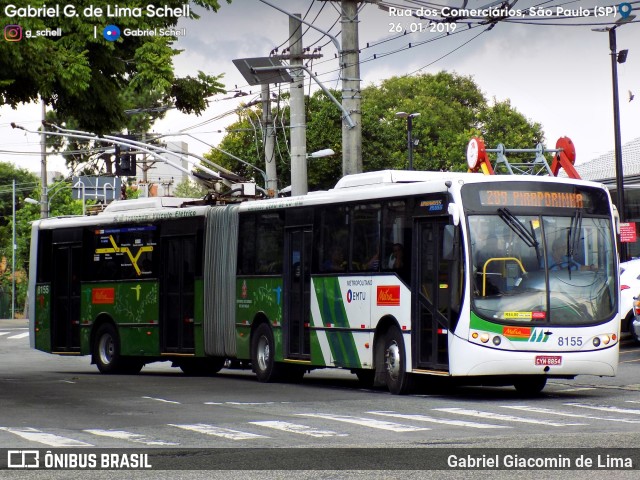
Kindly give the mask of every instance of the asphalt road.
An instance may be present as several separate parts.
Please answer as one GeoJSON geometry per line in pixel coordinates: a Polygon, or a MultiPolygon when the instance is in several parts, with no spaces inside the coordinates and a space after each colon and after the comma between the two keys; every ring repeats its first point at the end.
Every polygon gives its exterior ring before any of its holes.
{"type": "MultiPolygon", "coordinates": [[[[163,452],[153,460],[167,468],[185,468],[185,449],[199,449],[189,461],[196,468],[214,467],[215,471],[170,471],[164,478],[388,478],[390,468],[397,474],[403,464],[389,458],[405,458],[412,469],[403,472],[403,478],[471,478],[488,473],[475,470],[434,470],[449,454],[466,455],[469,449],[500,449],[486,453],[513,454],[526,455],[534,447],[545,457],[562,455],[566,448],[587,448],[587,456],[602,454],[603,468],[583,471],[556,471],[498,470],[489,473],[498,478],[589,478],[606,470],[610,449],[634,448],[640,444],[640,348],[624,341],[617,378],[579,377],[571,381],[550,381],[540,397],[523,398],[511,387],[475,387],[454,385],[450,382],[422,382],[411,396],[394,396],[383,390],[361,389],[354,376],[345,371],[321,370],[307,374],[301,384],[259,384],[250,371],[225,369],[216,377],[187,377],[167,363],[146,366],[138,376],[102,376],[86,357],[59,357],[29,349],[25,324],[0,320],[0,456],[3,449],[81,452],[147,452],[163,452]],[[363,466],[362,460],[386,470],[370,471],[363,467],[347,473],[345,465],[363,466]],[[364,454],[359,448],[371,449],[364,454]]],[[[78,478],[90,472],[4,471],[0,472],[2,478],[78,478]]],[[[85,478],[122,478],[122,471],[95,471],[85,478]]],[[[157,478],[159,471],[126,473],[126,478],[157,478]]],[[[638,474],[622,468],[612,473],[617,479],[638,474]]],[[[636,469],[640,467],[640,452],[629,451],[636,469]]]]}

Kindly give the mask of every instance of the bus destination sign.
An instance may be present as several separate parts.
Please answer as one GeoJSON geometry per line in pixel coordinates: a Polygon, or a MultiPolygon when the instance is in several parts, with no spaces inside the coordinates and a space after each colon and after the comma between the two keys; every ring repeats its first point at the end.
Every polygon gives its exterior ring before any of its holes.
{"type": "Polygon", "coordinates": [[[539,191],[490,190],[479,190],[481,206],[487,206],[510,207],[544,207],[559,208],[582,209],[586,208],[585,201],[586,199],[584,194],[579,192],[539,191]]]}

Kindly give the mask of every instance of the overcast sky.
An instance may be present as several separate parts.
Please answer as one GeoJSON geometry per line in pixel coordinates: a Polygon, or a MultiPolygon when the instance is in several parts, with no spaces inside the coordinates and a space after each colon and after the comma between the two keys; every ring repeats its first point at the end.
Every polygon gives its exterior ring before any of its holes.
{"type": "MultiPolygon", "coordinates": [[[[377,83],[384,78],[416,72],[433,73],[443,70],[471,76],[488,99],[511,100],[512,106],[531,120],[543,125],[548,147],[553,148],[559,136],[568,136],[575,142],[579,164],[612,150],[614,146],[611,61],[608,34],[591,30],[599,26],[590,24],[618,21],[620,15],[597,18],[525,20],[529,23],[499,23],[488,32],[484,26],[458,24],[453,34],[438,40],[439,34],[428,31],[428,22],[410,17],[393,16],[373,4],[363,6],[360,16],[361,75],[364,86],[377,83]],[[390,32],[391,24],[425,31],[403,36],[390,32]],[[392,40],[365,48],[387,38],[392,40]],[[406,50],[409,42],[416,46],[406,50]]],[[[153,127],[156,132],[173,133],[184,130],[207,143],[219,144],[226,126],[237,118],[233,111],[259,94],[259,86],[249,87],[232,62],[236,58],[268,56],[272,49],[286,42],[289,36],[287,15],[257,0],[234,0],[230,6],[221,0],[222,7],[218,13],[196,11],[202,14],[201,20],[182,20],[178,26],[186,28],[186,36],[178,40],[177,47],[184,50],[173,62],[179,75],[196,75],[198,70],[211,74],[224,73],[223,82],[229,91],[239,89],[252,95],[232,99],[233,93],[213,97],[209,110],[199,117],[172,111],[153,127]]],[[[618,65],[622,143],[640,137],[640,24],[632,23],[616,29],[618,50],[630,49],[626,63],[618,65]],[[629,90],[637,97],[629,102],[629,90]]],[[[40,111],[36,105],[15,110],[0,108],[0,136],[4,150],[34,152],[33,156],[0,153],[0,161],[10,161],[34,171],[39,170],[38,139],[36,135],[11,130],[9,123],[13,121],[37,128],[40,111]]],[[[339,37],[339,3],[307,0],[269,0],[289,12],[307,14],[306,20],[339,37]]],[[[339,88],[334,45],[317,32],[309,29],[304,36],[304,45],[323,46],[323,59],[314,61],[313,70],[329,88],[339,88]]],[[[619,5],[605,1],[519,0],[513,8],[520,11],[532,6],[541,6],[556,13],[558,4],[567,9],[619,5]]],[[[201,154],[209,148],[189,137],[173,137],[186,141],[190,151],[201,154]]],[[[416,8],[425,3],[406,0],[393,0],[392,4],[416,8]]],[[[467,8],[486,6],[491,0],[468,0],[467,8]]],[[[439,4],[462,6],[462,1],[450,2],[439,0],[439,4]]],[[[58,168],[62,162],[51,159],[52,168],[58,168]]],[[[639,9],[640,2],[629,2],[639,9]]]]}

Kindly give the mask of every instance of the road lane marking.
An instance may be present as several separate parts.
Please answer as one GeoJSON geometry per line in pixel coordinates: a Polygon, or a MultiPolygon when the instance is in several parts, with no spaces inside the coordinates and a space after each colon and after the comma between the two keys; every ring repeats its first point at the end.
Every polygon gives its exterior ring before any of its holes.
{"type": "Polygon", "coordinates": [[[269,438],[269,437],[262,435],[230,429],[228,429],[206,424],[178,425],[180,424],[168,424],[171,426],[208,435],[220,437],[232,440],[245,440],[261,438],[269,438]]]}
{"type": "Polygon", "coordinates": [[[506,408],[531,412],[562,416],[573,417],[588,419],[601,420],[614,422],[631,423],[635,424],[640,423],[640,420],[632,420],[616,418],[610,418],[600,417],[588,415],[583,415],[565,412],[556,411],[551,409],[538,407],[524,406],[504,406],[501,408],[506,408]]]}
{"type": "Polygon", "coordinates": [[[306,435],[314,437],[325,437],[344,436],[348,436],[348,434],[333,432],[335,431],[315,429],[309,426],[280,421],[253,421],[248,423],[291,433],[306,435]]]}
{"type": "Polygon", "coordinates": [[[539,424],[557,427],[570,426],[589,425],[582,423],[559,423],[543,420],[526,418],[500,414],[491,412],[487,412],[476,410],[471,410],[454,407],[452,408],[436,408],[432,410],[440,411],[462,415],[466,415],[484,419],[489,419],[506,421],[524,423],[539,424]]]}
{"type": "Polygon", "coordinates": [[[175,401],[174,401],[158,398],[146,396],[144,396],[140,398],[148,399],[164,403],[176,404],[180,405],[182,403],[175,401]]]}
{"type": "Polygon", "coordinates": [[[573,406],[581,408],[591,409],[616,413],[624,413],[629,414],[640,415],[640,410],[636,409],[628,409],[605,405],[593,405],[577,403],[565,403],[565,405],[573,406]]]}
{"type": "Polygon", "coordinates": [[[12,332],[6,331],[1,331],[0,334],[0,336],[7,335],[11,333],[12,332]]]}
{"type": "Polygon", "coordinates": [[[261,405],[272,405],[276,402],[204,402],[205,405],[248,405],[252,406],[261,405]]]}
{"type": "Polygon", "coordinates": [[[572,388],[560,389],[555,392],[561,393],[578,392],[583,391],[596,390],[596,388],[594,387],[574,387],[576,388],[572,388]]]}
{"type": "Polygon", "coordinates": [[[142,444],[150,446],[172,446],[179,445],[179,443],[162,441],[160,440],[149,440],[145,435],[133,433],[125,431],[115,430],[87,429],[85,432],[95,435],[113,438],[120,440],[125,440],[130,442],[142,444]]]}
{"type": "Polygon", "coordinates": [[[28,427],[22,428],[0,427],[0,429],[16,435],[30,441],[40,443],[54,447],[92,447],[95,445],[84,442],[48,433],[46,433],[36,429],[28,427]]]}
{"type": "Polygon", "coordinates": [[[29,334],[29,332],[25,332],[23,333],[22,333],[8,337],[6,338],[9,339],[21,339],[27,337],[29,334]]]}
{"type": "Polygon", "coordinates": [[[321,414],[296,414],[296,415],[314,418],[319,418],[344,422],[363,426],[373,428],[397,432],[400,433],[418,431],[430,430],[430,428],[412,426],[367,418],[342,415],[325,414],[319,413],[321,414]]]}
{"type": "Polygon", "coordinates": [[[483,429],[496,429],[513,428],[508,426],[487,424],[481,423],[464,421],[460,420],[442,419],[419,414],[402,414],[391,411],[369,411],[368,414],[380,415],[412,420],[442,424],[483,429]]]}

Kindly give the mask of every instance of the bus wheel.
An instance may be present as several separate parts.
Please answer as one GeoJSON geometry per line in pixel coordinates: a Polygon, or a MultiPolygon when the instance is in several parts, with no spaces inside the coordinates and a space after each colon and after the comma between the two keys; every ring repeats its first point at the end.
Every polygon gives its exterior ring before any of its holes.
{"type": "Polygon", "coordinates": [[[122,358],[120,356],[120,347],[119,338],[115,329],[112,325],[107,323],[100,326],[96,334],[93,352],[94,360],[100,372],[105,374],[120,373],[123,366],[122,358]]]}
{"type": "Polygon", "coordinates": [[[280,370],[274,359],[275,353],[275,346],[273,334],[269,325],[263,323],[258,326],[252,338],[251,347],[251,353],[253,370],[260,382],[271,382],[276,381],[279,377],[280,370]]]}
{"type": "Polygon", "coordinates": [[[514,386],[517,392],[523,395],[528,396],[534,396],[540,394],[546,385],[547,377],[543,376],[537,377],[529,377],[521,379],[514,382],[514,386]]]}
{"type": "Polygon", "coordinates": [[[385,336],[384,357],[385,381],[390,393],[399,395],[407,393],[410,387],[411,381],[411,374],[407,372],[405,367],[406,359],[404,343],[400,330],[396,327],[391,327],[387,332],[385,336]]]}

